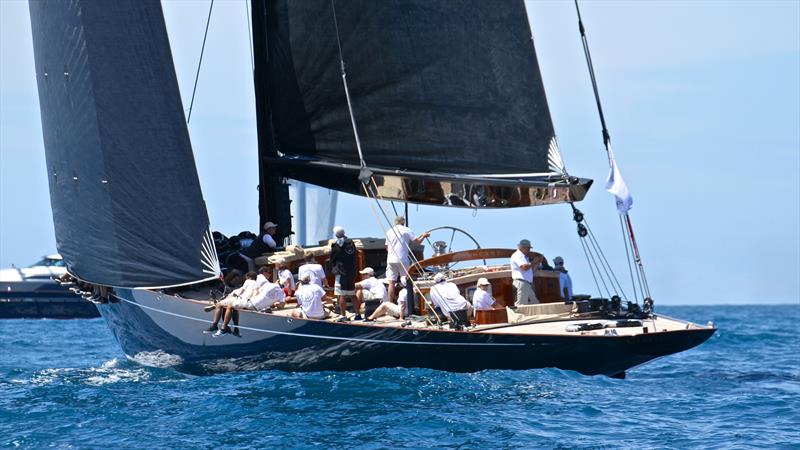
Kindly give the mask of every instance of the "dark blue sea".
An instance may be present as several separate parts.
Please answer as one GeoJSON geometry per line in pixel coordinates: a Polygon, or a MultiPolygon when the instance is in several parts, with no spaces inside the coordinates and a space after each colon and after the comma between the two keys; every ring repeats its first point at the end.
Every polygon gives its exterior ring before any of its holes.
{"type": "Polygon", "coordinates": [[[702,323],[712,320],[719,328],[718,333],[701,347],[656,361],[629,372],[625,381],[558,370],[500,371],[460,374],[418,369],[385,369],[348,373],[288,373],[272,371],[234,373],[212,376],[190,376],[167,369],[148,368],[125,359],[102,319],[65,321],[45,320],[0,320],[0,444],[10,448],[389,448],[676,448],[728,449],[733,448],[800,448],[800,304],[776,306],[716,306],[662,307],[658,312],[702,323]]]}

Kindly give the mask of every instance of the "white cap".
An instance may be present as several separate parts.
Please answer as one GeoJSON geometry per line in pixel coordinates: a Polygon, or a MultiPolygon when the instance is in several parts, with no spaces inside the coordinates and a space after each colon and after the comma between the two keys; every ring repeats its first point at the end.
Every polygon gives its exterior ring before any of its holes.
{"type": "Polygon", "coordinates": [[[305,272],[299,276],[299,280],[305,283],[308,282],[310,282],[311,278],[311,274],[307,272],[305,272]]]}
{"type": "Polygon", "coordinates": [[[374,275],[374,271],[371,267],[367,267],[362,270],[358,272],[361,274],[367,274],[374,275]]]}
{"type": "Polygon", "coordinates": [[[404,287],[406,284],[407,280],[406,276],[401,276],[400,278],[400,282],[404,287]]]}
{"type": "Polygon", "coordinates": [[[342,235],[345,231],[345,229],[343,227],[339,226],[334,226],[332,232],[333,230],[334,235],[339,235],[337,234],[342,233],[342,235]]]}
{"type": "Polygon", "coordinates": [[[558,256],[556,257],[555,257],[553,261],[555,266],[559,267],[563,267],[564,263],[564,261],[562,257],[558,256]]]}
{"type": "Polygon", "coordinates": [[[481,286],[488,285],[492,284],[487,280],[489,279],[485,278],[481,277],[483,278],[479,278],[477,282],[477,286],[481,286]]]}
{"type": "Polygon", "coordinates": [[[434,280],[435,283],[439,283],[446,280],[446,278],[445,274],[440,272],[435,275],[434,280]]]}
{"type": "Polygon", "coordinates": [[[270,221],[269,221],[264,224],[263,229],[266,230],[270,228],[277,228],[277,224],[274,223],[270,221]]]}

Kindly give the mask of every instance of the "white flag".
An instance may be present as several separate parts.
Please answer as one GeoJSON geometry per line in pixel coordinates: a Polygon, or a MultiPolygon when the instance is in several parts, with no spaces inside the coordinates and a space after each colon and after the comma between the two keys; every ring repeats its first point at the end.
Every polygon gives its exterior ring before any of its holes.
{"type": "Polygon", "coordinates": [[[617,208],[620,214],[625,214],[632,208],[633,200],[616,163],[610,144],[607,148],[611,164],[610,171],[605,185],[606,190],[615,196],[617,208]]]}

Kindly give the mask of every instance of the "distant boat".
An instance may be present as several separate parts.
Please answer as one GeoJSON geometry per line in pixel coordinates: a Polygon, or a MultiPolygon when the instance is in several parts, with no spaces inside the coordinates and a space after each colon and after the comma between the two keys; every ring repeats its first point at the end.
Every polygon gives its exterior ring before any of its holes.
{"type": "Polygon", "coordinates": [[[99,313],[94,305],[55,282],[52,278],[61,276],[67,273],[62,257],[57,254],[45,256],[38,262],[30,266],[22,268],[12,268],[0,270],[0,319],[17,318],[52,318],[59,319],[100,317],[99,313]]]}
{"type": "MultiPolygon", "coordinates": [[[[449,253],[445,242],[432,243],[438,254],[426,259],[419,252],[410,271],[410,302],[420,321],[342,322],[291,318],[288,311],[240,311],[239,336],[212,337],[204,332],[221,271],[195,164],[160,3],[156,0],[105,2],[78,0],[71,2],[30,1],[37,78],[57,245],[72,277],[104,288],[108,300],[98,308],[127,356],[142,361],[161,354],[179,369],[216,371],[262,368],[289,370],[350,370],[402,366],[464,371],[553,367],[616,377],[645,362],[702,344],[716,329],[655,314],[636,248],[636,268],[640,290],[627,297],[602,260],[603,270],[611,285],[598,286],[598,296],[573,303],[565,302],[557,273],[537,270],[535,288],[543,304],[500,309],[471,323],[459,315],[437,313],[427,298],[435,273],[445,273],[467,297],[478,276],[489,278],[499,304],[514,306],[509,264],[483,264],[454,269],[455,263],[509,257],[513,249],[471,249],[449,253]]],[[[584,199],[593,180],[568,175],[556,138],[523,1],[461,1],[252,0],[252,25],[258,153],[251,166],[259,172],[259,225],[271,220],[278,224],[278,243],[291,236],[289,179],[368,197],[382,227],[392,226],[378,199],[464,208],[505,208],[570,203],[582,244],[594,238],[574,204],[584,199]]],[[[387,258],[383,239],[357,238],[360,266],[378,267],[387,258]]],[[[294,268],[305,252],[289,247],[287,252],[261,256],[259,263],[282,261],[294,268]]],[[[497,230],[514,242],[531,231],[529,226],[497,230]]],[[[321,263],[327,259],[328,244],[314,243],[308,248],[321,263]]],[[[251,165],[246,161],[234,161],[229,177],[251,165]]],[[[371,217],[367,209],[358,217],[343,218],[343,224],[371,217]]],[[[613,192],[624,196],[619,176],[613,192]]]]}

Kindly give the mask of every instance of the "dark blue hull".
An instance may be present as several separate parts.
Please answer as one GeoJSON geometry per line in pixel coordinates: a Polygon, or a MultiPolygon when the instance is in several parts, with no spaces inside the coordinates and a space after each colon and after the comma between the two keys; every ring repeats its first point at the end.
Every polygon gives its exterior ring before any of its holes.
{"type": "Polygon", "coordinates": [[[322,321],[292,319],[276,315],[247,312],[240,312],[241,337],[227,336],[216,338],[202,332],[209,326],[210,314],[203,312],[204,304],[148,291],[121,290],[118,294],[119,301],[99,306],[101,312],[128,357],[151,364],[166,364],[186,372],[203,373],[236,370],[275,369],[290,371],[359,370],[383,367],[418,367],[463,372],[491,369],[526,369],[554,367],[590,375],[600,374],[614,376],[653,359],[692,348],[710,337],[715,330],[704,328],[630,336],[603,336],[496,334],[432,329],[410,329],[379,327],[357,324],[339,324],[322,321]]]}

